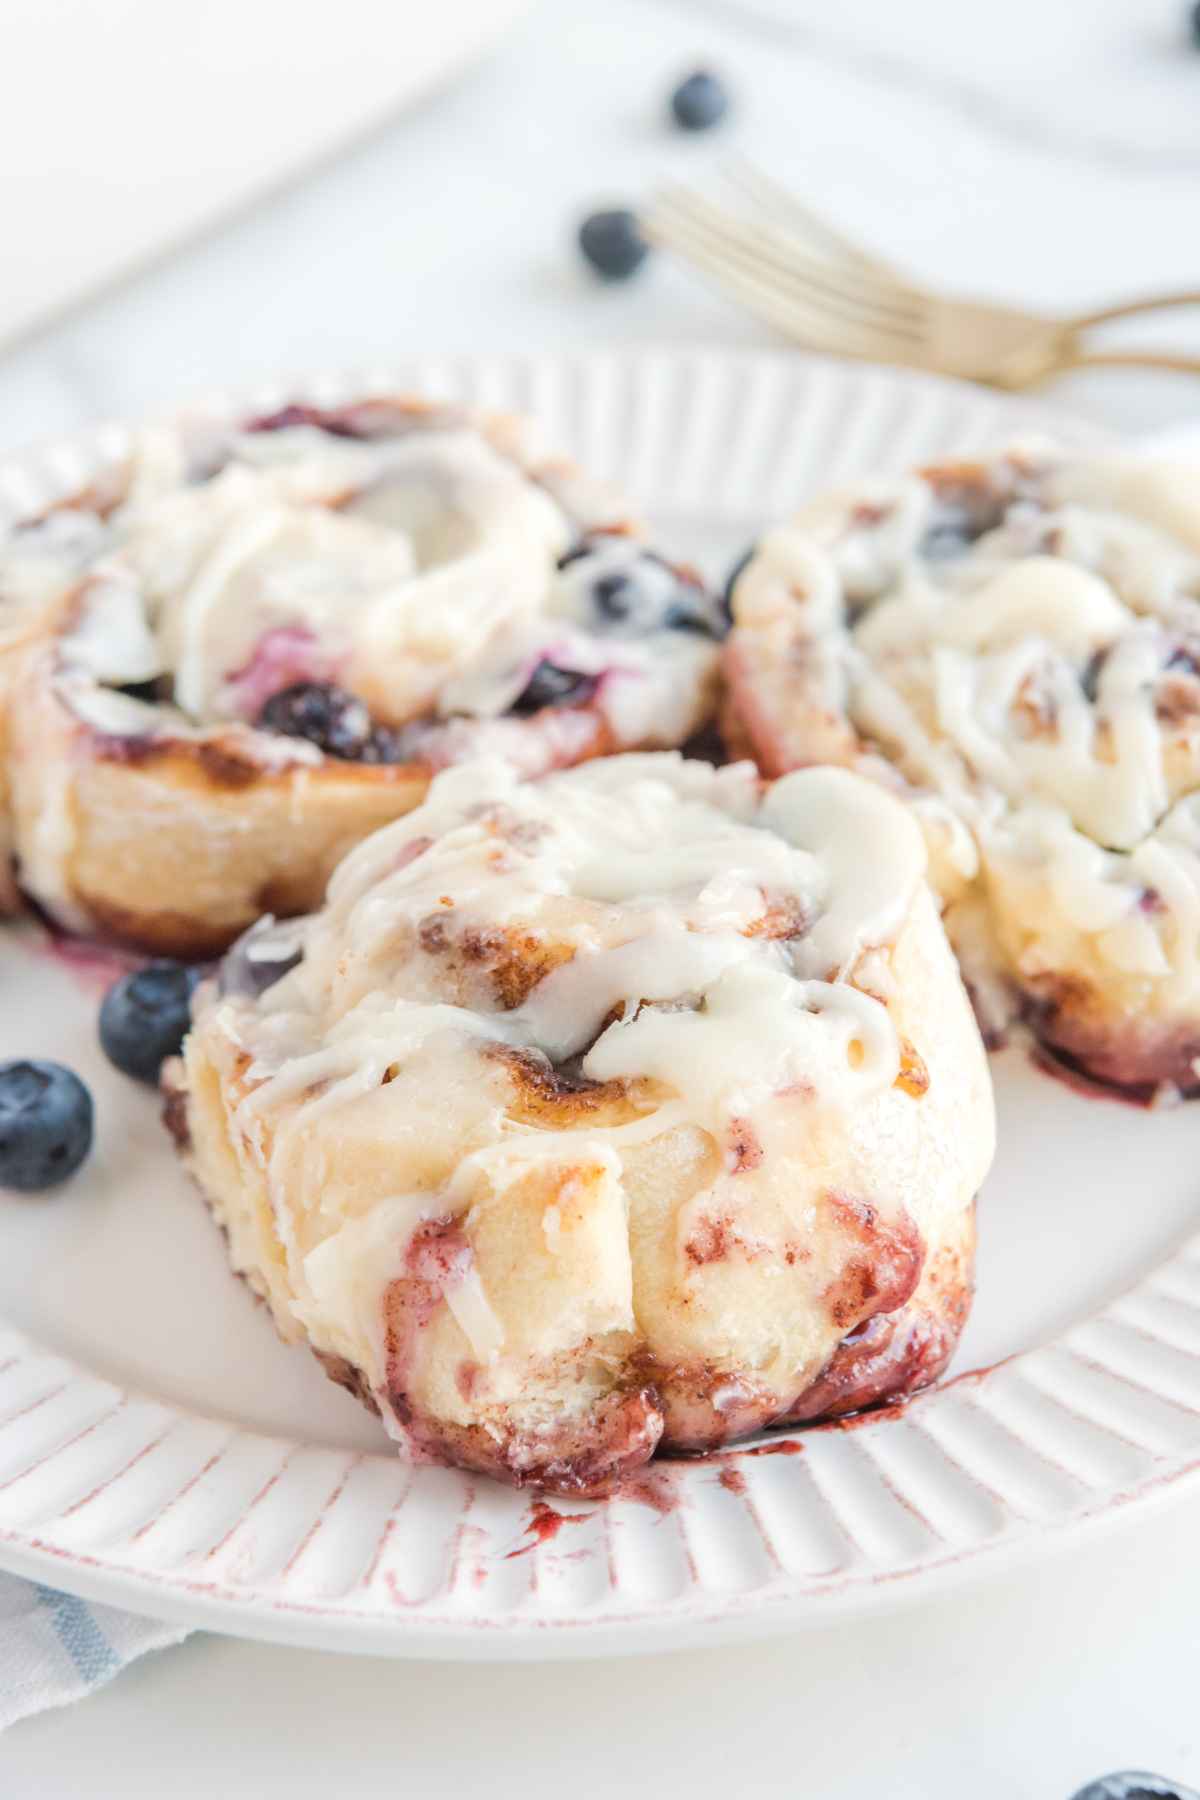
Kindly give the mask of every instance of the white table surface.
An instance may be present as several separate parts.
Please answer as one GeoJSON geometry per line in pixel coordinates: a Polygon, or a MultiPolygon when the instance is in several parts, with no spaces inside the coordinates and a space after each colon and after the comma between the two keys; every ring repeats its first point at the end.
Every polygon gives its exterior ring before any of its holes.
{"type": "MultiPolygon", "coordinates": [[[[702,174],[734,144],[768,160],[845,223],[944,281],[1067,307],[1135,288],[1196,285],[1200,180],[1200,56],[1184,48],[1176,0],[1012,0],[986,12],[946,0],[866,1],[827,20],[823,0],[753,0],[757,23],[700,0],[547,0],[490,63],[305,182],[0,357],[0,446],[170,401],[186,389],[305,367],[384,360],[390,351],[660,341],[764,342],[760,329],[680,271],[659,265],[628,289],[591,283],[571,253],[572,221],[590,205],[637,195],[666,174],[702,174]],[[739,127],[714,139],[682,140],[659,122],[671,77],[707,59],[737,83],[739,127]],[[1016,58],[1012,46],[1034,40],[1039,56],[1016,58]]],[[[1117,1766],[1157,1767],[1200,1786],[1200,1539],[1194,1505],[1122,1521],[1110,1535],[1042,1567],[871,1623],[810,1632],[750,1648],[547,1668],[376,1663],[198,1637],[133,1668],[88,1702],[17,1726],[0,1741],[0,1792],[16,1796],[409,1795],[474,1794],[489,1786],[537,1797],[657,1793],[686,1781],[695,1797],[814,1794],[822,1800],[1064,1800],[1084,1779],[1117,1766]]],[[[1200,412],[1200,385],[1179,379],[1095,375],[1060,387],[1056,397],[1120,427],[1164,426],[1200,412]]]]}
{"type": "Polygon", "coordinates": [[[0,285],[0,339],[27,328],[98,284],[273,190],[299,168],[310,169],[402,103],[437,86],[501,35],[529,0],[438,0],[436,12],[422,0],[338,0],[338,31],[331,33],[326,0],[204,0],[204,7],[163,6],[160,0],[4,0],[5,66],[20,78],[6,82],[0,116],[0,212],[5,220],[5,279],[0,285]],[[49,94],[57,128],[46,130],[49,94]]]}

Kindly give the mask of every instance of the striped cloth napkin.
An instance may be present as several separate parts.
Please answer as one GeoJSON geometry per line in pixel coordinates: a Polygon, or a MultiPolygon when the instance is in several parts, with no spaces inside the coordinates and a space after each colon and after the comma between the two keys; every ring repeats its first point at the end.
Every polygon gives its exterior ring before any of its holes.
{"type": "Polygon", "coordinates": [[[175,1644],[188,1635],[186,1627],[132,1615],[108,1606],[91,1604],[35,1582],[0,1573],[0,1731],[24,1717],[79,1699],[100,1687],[143,1653],[175,1644]]]}

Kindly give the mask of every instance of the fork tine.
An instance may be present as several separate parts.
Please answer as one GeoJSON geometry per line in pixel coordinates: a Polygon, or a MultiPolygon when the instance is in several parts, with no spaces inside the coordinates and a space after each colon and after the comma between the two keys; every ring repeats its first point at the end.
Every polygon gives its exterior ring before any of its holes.
{"type": "Polygon", "coordinates": [[[651,234],[671,231],[686,238],[693,252],[702,247],[719,267],[736,268],[742,276],[772,289],[782,303],[790,307],[803,332],[819,331],[827,341],[835,334],[855,346],[856,353],[879,356],[890,353],[902,360],[912,356],[921,342],[919,314],[909,317],[880,308],[852,293],[846,295],[827,282],[824,265],[813,270],[807,263],[797,265],[789,255],[765,254],[756,237],[732,228],[718,211],[715,224],[709,211],[664,197],[647,221],[651,234]]]}
{"type": "Polygon", "coordinates": [[[877,358],[891,353],[896,360],[906,360],[913,349],[909,342],[845,316],[803,292],[790,291],[757,259],[682,217],[662,213],[648,223],[648,234],[712,276],[790,335],[847,353],[877,358]]]}
{"type": "Polygon", "coordinates": [[[684,258],[771,325],[789,337],[829,351],[870,360],[913,361],[913,346],[905,340],[887,337],[872,328],[857,327],[784,293],[777,281],[762,274],[760,265],[743,257],[731,257],[727,248],[692,227],[686,220],[660,214],[647,221],[648,235],[684,258]]]}
{"type": "Polygon", "coordinates": [[[828,310],[853,315],[860,323],[891,332],[919,337],[924,305],[915,297],[890,287],[872,275],[847,270],[813,258],[795,245],[795,241],[765,228],[746,223],[692,191],[679,188],[666,197],[669,203],[733,249],[735,245],[745,254],[770,267],[790,289],[801,288],[822,301],[828,310]]]}
{"type": "Polygon", "coordinates": [[[794,232],[806,234],[813,243],[821,245],[826,253],[880,276],[909,292],[919,292],[896,267],[851,239],[790,190],[745,157],[733,158],[723,171],[725,178],[761,209],[767,219],[780,224],[786,223],[794,232]]]}
{"type": "Polygon", "coordinates": [[[724,231],[751,238],[776,258],[787,262],[820,279],[843,297],[875,302],[889,310],[913,312],[919,297],[888,275],[847,263],[846,258],[834,262],[826,253],[815,257],[795,232],[776,223],[765,223],[719,205],[697,190],[679,185],[670,191],[674,201],[704,216],[710,224],[724,231]]]}

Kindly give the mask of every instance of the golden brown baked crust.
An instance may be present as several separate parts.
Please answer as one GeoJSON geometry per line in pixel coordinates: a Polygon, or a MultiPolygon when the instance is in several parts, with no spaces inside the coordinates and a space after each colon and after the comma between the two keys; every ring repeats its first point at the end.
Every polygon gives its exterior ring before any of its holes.
{"type": "Polygon", "coordinates": [[[59,891],[49,898],[60,921],[88,934],[183,958],[204,958],[222,949],[266,911],[288,916],[318,905],[330,874],[347,850],[370,832],[421,803],[430,772],[418,764],[371,766],[322,757],[311,763],[281,763],[276,744],[242,728],[208,732],[202,737],[109,737],[75,715],[54,687],[52,645],[42,644],[21,658],[8,715],[10,755],[22,772],[12,799],[16,845],[31,845],[50,816],[60,820],[64,841],[59,891]]]}
{"type": "MultiPolygon", "coordinates": [[[[727,1402],[728,1373],[710,1364],[663,1364],[649,1357],[630,1361],[631,1386],[607,1394],[589,1416],[554,1435],[540,1431],[536,1457],[519,1440],[490,1426],[455,1424],[414,1409],[397,1362],[397,1381],[385,1402],[406,1424],[412,1450],[516,1485],[577,1498],[603,1498],[655,1455],[701,1456],[759,1430],[820,1423],[884,1405],[894,1405],[936,1382],[950,1362],[969,1314],[974,1287],[975,1208],[947,1217],[936,1243],[914,1242],[915,1287],[898,1305],[898,1289],[879,1291],[870,1272],[874,1252],[869,1227],[857,1301],[846,1317],[876,1304],[839,1344],[820,1373],[785,1409],[770,1394],[747,1391],[736,1407],[727,1402]]],[[[182,1154],[190,1152],[189,1097],[182,1064],[177,1058],[163,1069],[164,1121],[182,1154]]],[[[309,1345],[328,1377],[377,1417],[382,1404],[364,1370],[347,1358],[309,1345]]],[[[545,1109],[546,1082],[539,1080],[538,1116],[548,1129],[566,1126],[605,1102],[587,1089],[561,1093],[558,1109],[545,1109]]],[[[402,1317],[412,1297],[400,1289],[393,1296],[392,1309],[402,1317]]],[[[242,1278],[257,1300],[265,1298],[243,1269],[242,1278]]],[[[708,1261],[728,1253],[731,1246],[716,1244],[708,1261]]],[[[200,1188],[215,1220],[214,1195],[200,1188]]],[[[513,1117],[524,1114],[523,1098],[513,1101],[513,1117]]]]}

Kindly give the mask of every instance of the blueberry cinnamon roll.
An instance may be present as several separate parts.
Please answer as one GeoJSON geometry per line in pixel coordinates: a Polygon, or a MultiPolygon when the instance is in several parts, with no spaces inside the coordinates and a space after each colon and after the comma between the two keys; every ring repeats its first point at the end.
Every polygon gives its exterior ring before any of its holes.
{"type": "Polygon", "coordinates": [[[972,464],[940,467],[825,498],[765,537],[732,583],[733,631],[726,651],[726,728],[770,775],[814,763],[835,763],[865,774],[910,800],[925,827],[946,926],[990,1032],[1021,1016],[1050,1055],[1092,1078],[1141,1098],[1200,1089],[1200,469],[1115,457],[1076,460],[1036,446],[972,464]]]}
{"type": "Polygon", "coordinates": [[[993,1155],[993,1111],[986,1057],[924,877],[924,842],[907,809],[869,782],[841,770],[806,770],[766,786],[747,763],[722,768],[666,754],[608,758],[525,785],[495,760],[441,773],[421,808],[357,846],[334,874],[325,908],[306,920],[253,929],[198,991],[184,1056],[166,1069],[170,1117],[187,1161],[226,1236],[233,1267],[267,1303],[284,1338],[309,1344],[337,1378],[373,1405],[404,1451],[563,1493],[601,1494],[658,1451],[699,1452],[763,1427],[836,1415],[913,1391],[944,1368],[966,1316],[972,1287],[973,1200],[993,1155]]]}
{"type": "MultiPolygon", "coordinates": [[[[293,913],[316,905],[330,870],[353,843],[419,802],[434,771],[468,757],[496,753],[532,777],[615,749],[679,745],[711,714],[722,616],[696,577],[652,553],[621,505],[566,465],[536,457],[517,422],[399,400],[372,400],[330,411],[298,406],[230,428],[149,432],[101,488],[35,525],[64,539],[42,633],[7,665],[7,814],[19,885],[64,926],[175,954],[201,955],[223,947],[262,912],[293,913]]],[[[29,529],[0,542],[0,592],[29,555],[29,529]]]]}

